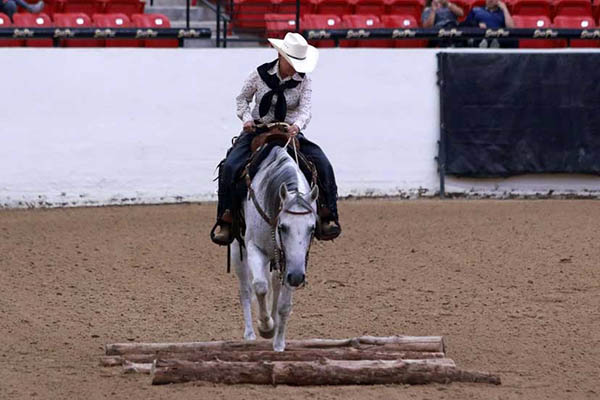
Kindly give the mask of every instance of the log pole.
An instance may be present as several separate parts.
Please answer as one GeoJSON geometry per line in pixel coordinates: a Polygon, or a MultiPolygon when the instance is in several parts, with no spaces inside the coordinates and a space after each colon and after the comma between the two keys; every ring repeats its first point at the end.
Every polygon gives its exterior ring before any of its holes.
{"type": "Polygon", "coordinates": [[[359,361],[332,360],[318,361],[242,362],[207,361],[195,362],[176,360],[156,360],[152,372],[152,384],[178,383],[198,380],[217,383],[236,384],[246,383],[255,384],[283,384],[296,386],[313,385],[386,384],[416,384],[462,382],[475,382],[500,384],[500,377],[489,373],[466,371],[457,368],[452,360],[442,359],[382,361],[365,360],[359,361]]]}
{"type": "MultiPolygon", "coordinates": [[[[322,339],[290,340],[286,342],[286,349],[290,350],[306,348],[359,348],[382,347],[399,351],[446,352],[443,337],[435,336],[416,337],[412,336],[394,336],[384,337],[362,336],[348,339],[322,339]]],[[[170,353],[179,353],[195,351],[224,350],[229,351],[249,351],[272,350],[272,342],[267,340],[260,340],[256,341],[223,341],[201,342],[167,343],[118,343],[105,345],[105,355],[142,354],[165,352],[170,353]]]]}
{"type": "Polygon", "coordinates": [[[352,348],[336,348],[324,349],[308,348],[282,352],[268,351],[223,351],[219,350],[203,351],[194,351],[182,353],[159,352],[155,354],[126,354],[118,356],[103,356],[100,361],[100,365],[108,367],[122,365],[126,362],[141,363],[151,363],[157,359],[175,359],[189,361],[214,361],[218,360],[225,361],[250,362],[267,361],[313,361],[325,359],[336,360],[387,360],[444,358],[444,353],[438,352],[426,352],[408,351],[400,352],[388,350],[381,351],[376,347],[363,350],[352,348]]]}

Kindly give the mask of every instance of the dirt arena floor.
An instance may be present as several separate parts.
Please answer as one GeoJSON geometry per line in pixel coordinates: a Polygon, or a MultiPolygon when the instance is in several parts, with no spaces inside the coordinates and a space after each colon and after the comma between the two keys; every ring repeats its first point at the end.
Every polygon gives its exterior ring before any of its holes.
{"type": "Polygon", "coordinates": [[[450,356],[463,368],[500,373],[503,385],[462,384],[415,386],[406,385],[322,387],[292,387],[230,386],[194,383],[153,387],[145,375],[123,375],[118,368],[102,368],[97,364],[105,343],[129,341],[176,341],[240,339],[243,331],[235,276],[225,274],[225,250],[211,244],[207,235],[213,219],[215,204],[36,210],[0,210],[0,399],[8,399],[338,399],[600,399],[600,201],[570,200],[513,201],[435,200],[402,201],[388,200],[341,201],[343,236],[334,243],[319,243],[313,246],[307,289],[297,292],[288,338],[340,338],[361,335],[444,335],[450,356]]]}

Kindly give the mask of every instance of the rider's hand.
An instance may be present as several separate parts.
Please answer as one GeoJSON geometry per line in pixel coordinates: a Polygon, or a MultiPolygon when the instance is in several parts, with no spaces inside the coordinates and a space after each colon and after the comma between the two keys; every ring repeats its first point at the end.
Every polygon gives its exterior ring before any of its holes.
{"type": "Polygon", "coordinates": [[[299,132],[300,130],[298,126],[294,125],[290,125],[289,129],[288,127],[288,132],[292,137],[296,136],[299,132]]]}
{"type": "Polygon", "coordinates": [[[243,124],[243,131],[246,132],[254,132],[256,128],[254,121],[248,121],[243,124]]]}

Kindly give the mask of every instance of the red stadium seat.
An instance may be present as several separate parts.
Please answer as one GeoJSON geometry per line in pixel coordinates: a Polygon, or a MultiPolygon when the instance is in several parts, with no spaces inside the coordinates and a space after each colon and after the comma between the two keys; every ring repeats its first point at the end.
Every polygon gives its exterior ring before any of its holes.
{"type": "MultiPolygon", "coordinates": [[[[352,15],[346,15],[342,16],[342,27],[349,29],[365,29],[384,28],[383,24],[377,16],[373,15],[358,15],[354,14],[352,15]]],[[[361,39],[357,40],[340,40],[340,47],[390,47],[390,40],[380,40],[361,39]]]]}
{"type": "MultiPolygon", "coordinates": [[[[526,28],[549,29],[551,25],[550,19],[544,15],[537,16],[525,15],[515,15],[513,18],[515,24],[515,28],[526,28]]],[[[556,43],[552,40],[536,39],[519,39],[519,48],[551,48],[556,47],[556,43]]]]}
{"type": "Polygon", "coordinates": [[[555,17],[553,23],[556,28],[561,28],[584,29],[592,29],[596,27],[596,23],[592,17],[586,16],[570,16],[560,15],[555,17]]]}
{"type": "Polygon", "coordinates": [[[278,38],[282,39],[287,32],[294,32],[296,29],[296,14],[265,14],[265,18],[266,32],[267,36],[271,38],[278,38]]]}
{"type": "MultiPolygon", "coordinates": [[[[13,39],[0,39],[0,47],[16,47],[23,46],[24,42],[23,40],[13,39]]],[[[10,19],[6,14],[0,13],[0,28],[9,28],[13,27],[13,25],[10,19]]]]}
{"type": "MultiPolygon", "coordinates": [[[[587,17],[571,16],[560,15],[555,17],[553,23],[556,28],[586,29],[595,29],[596,24],[593,18],[588,16],[587,17]]],[[[570,40],[570,47],[586,48],[593,47],[595,48],[600,47],[600,40],[575,40],[570,40]]],[[[563,47],[567,47],[567,40],[557,40],[557,46],[563,47]]]]}
{"type": "MultiPolygon", "coordinates": [[[[58,13],[54,15],[54,23],[56,27],[64,28],[77,27],[81,28],[86,27],[92,27],[93,25],[89,16],[83,13],[58,13]]],[[[92,39],[60,39],[60,46],[69,47],[102,47],[104,44],[104,40],[92,39]]]]}
{"type": "Polygon", "coordinates": [[[83,13],[88,15],[92,15],[96,13],[103,13],[104,11],[105,2],[102,0],[63,0],[62,10],[61,13],[83,13]]]}
{"type": "MultiPolygon", "coordinates": [[[[380,18],[385,28],[389,28],[402,30],[407,29],[415,29],[419,27],[416,19],[411,15],[385,15],[380,18]]],[[[427,47],[428,40],[414,39],[399,39],[394,41],[394,47],[401,48],[418,48],[427,47]]]]}
{"type": "Polygon", "coordinates": [[[355,0],[355,14],[370,15],[380,16],[386,13],[386,4],[385,0],[355,0]]]}
{"type": "Polygon", "coordinates": [[[513,16],[515,15],[530,16],[545,16],[550,18],[552,14],[552,5],[551,0],[515,0],[512,4],[512,12],[513,16]]]}
{"type": "MultiPolygon", "coordinates": [[[[322,29],[342,29],[342,23],[340,17],[335,15],[306,14],[301,20],[301,30],[322,29]]],[[[334,40],[310,40],[309,36],[309,43],[317,47],[335,47],[335,43],[334,40]]]]}
{"type": "Polygon", "coordinates": [[[263,30],[266,28],[264,15],[270,13],[275,13],[276,9],[275,4],[270,2],[270,0],[234,0],[233,15],[232,24],[234,28],[242,29],[263,30]]]}
{"type": "MultiPolygon", "coordinates": [[[[277,13],[282,14],[296,14],[296,0],[272,0],[272,2],[275,6],[277,13]]],[[[314,9],[316,4],[316,0],[300,0],[300,15],[310,14],[314,13],[314,9]]]]}
{"type": "MultiPolygon", "coordinates": [[[[138,28],[170,28],[170,21],[165,15],[159,14],[135,14],[131,16],[131,21],[134,26],[138,28]]],[[[179,46],[179,41],[176,39],[143,39],[143,47],[153,47],[170,48],[179,46]]]]}
{"type": "Polygon", "coordinates": [[[354,14],[350,15],[342,15],[342,26],[347,29],[376,28],[382,28],[383,26],[378,16],[371,14],[354,14]]]}
{"type": "MultiPolygon", "coordinates": [[[[92,19],[96,27],[103,28],[129,28],[133,26],[126,14],[119,13],[115,13],[113,14],[93,14],[92,19]]],[[[105,39],[105,47],[142,47],[144,41],[133,39],[105,39]]]]}
{"type": "MultiPolygon", "coordinates": [[[[46,27],[53,27],[53,23],[48,15],[44,13],[37,14],[23,13],[17,13],[13,15],[14,25],[20,27],[35,27],[39,28],[46,27]]],[[[53,47],[53,40],[48,38],[49,39],[25,39],[25,46],[32,47],[53,47]]]]}
{"type": "Polygon", "coordinates": [[[386,10],[387,15],[412,15],[420,26],[421,15],[424,8],[424,0],[386,0],[387,5],[386,10]]]}
{"type": "Polygon", "coordinates": [[[592,6],[591,1],[587,0],[557,0],[554,4],[554,15],[557,16],[561,15],[568,16],[591,17],[593,16],[592,10],[592,6]]]}
{"type": "Polygon", "coordinates": [[[592,9],[594,18],[597,24],[600,24],[600,0],[595,0],[592,5],[592,9]]]}
{"type": "Polygon", "coordinates": [[[354,5],[352,0],[317,0],[316,4],[315,13],[320,14],[329,15],[333,14],[339,16],[346,14],[354,14],[354,5]]]}
{"type": "Polygon", "coordinates": [[[145,2],[138,0],[106,0],[104,9],[104,13],[121,13],[125,15],[130,18],[134,14],[143,14],[144,12],[145,2]]]}

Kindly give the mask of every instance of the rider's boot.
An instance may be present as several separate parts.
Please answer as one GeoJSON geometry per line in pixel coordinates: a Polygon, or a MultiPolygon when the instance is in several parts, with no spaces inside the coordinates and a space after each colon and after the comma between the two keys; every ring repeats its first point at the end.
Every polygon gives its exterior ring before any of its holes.
{"type": "Polygon", "coordinates": [[[321,208],[319,211],[320,221],[317,229],[315,235],[318,240],[332,240],[338,237],[341,233],[341,227],[339,223],[333,214],[326,208],[321,208]]]}
{"type": "Polygon", "coordinates": [[[233,219],[232,214],[230,210],[225,210],[222,216],[218,218],[217,222],[211,231],[211,240],[218,245],[222,245],[226,246],[232,243],[233,239],[232,227],[233,219]]]}

